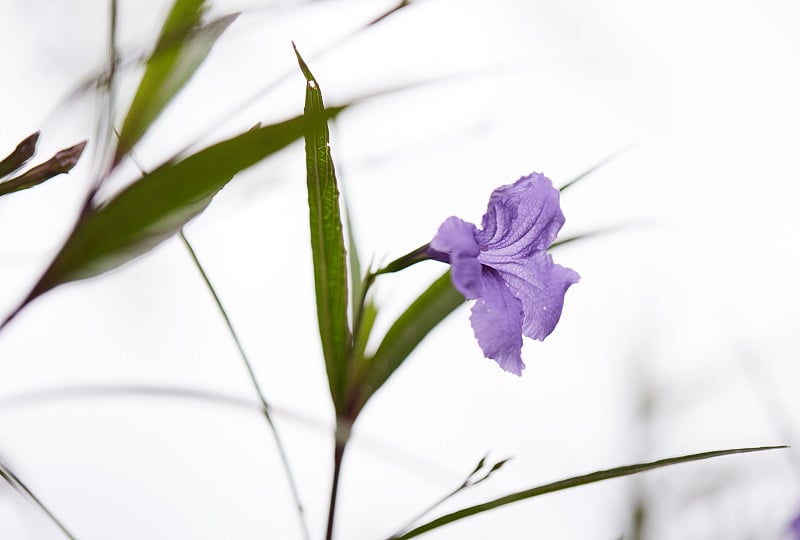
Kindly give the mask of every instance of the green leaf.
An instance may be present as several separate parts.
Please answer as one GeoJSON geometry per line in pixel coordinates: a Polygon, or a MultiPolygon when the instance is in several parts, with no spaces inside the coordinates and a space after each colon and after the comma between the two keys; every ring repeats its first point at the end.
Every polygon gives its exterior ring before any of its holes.
{"type": "Polygon", "coordinates": [[[347,202],[347,198],[343,197],[345,212],[345,220],[347,225],[349,270],[351,291],[351,320],[355,321],[359,315],[357,312],[360,307],[362,296],[364,292],[364,282],[361,274],[362,270],[352,223],[350,217],[351,213],[347,202]]]}
{"type": "MultiPolygon", "coordinates": [[[[216,193],[238,172],[253,165],[301,137],[311,124],[307,117],[297,117],[281,123],[256,128],[202,150],[182,160],[168,162],[136,181],[102,206],[85,210],[64,245],[24,303],[61,284],[94,276],[113,269],[148,251],[178,231],[184,224],[204,210],[216,193]]],[[[341,108],[327,110],[326,115],[336,114],[341,108]]]]}
{"type": "Polygon", "coordinates": [[[17,145],[14,151],[0,162],[0,178],[12,173],[24,165],[35,153],[40,132],[37,131],[27,137],[17,145]]]}
{"type": "Polygon", "coordinates": [[[787,447],[783,446],[771,446],[768,447],[743,448],[713,451],[670,458],[649,462],[608,469],[570,478],[511,494],[480,504],[468,507],[445,515],[430,521],[398,536],[392,536],[390,540],[404,540],[415,537],[434,529],[465,518],[506,505],[534,497],[558,491],[601,481],[630,475],[666,466],[712,458],[727,455],[762,451],[787,447]]]}
{"type": "Polygon", "coordinates": [[[359,393],[356,397],[352,415],[354,419],[368,400],[383,384],[428,334],[436,326],[465,301],[465,297],[454,288],[448,271],[438,279],[409,306],[390,328],[372,358],[367,359],[365,370],[358,385],[359,393]]]}
{"type": "Polygon", "coordinates": [[[68,173],[77,163],[87,143],[85,140],[73,146],[58,152],[49,160],[33,168],[18,176],[0,183],[0,196],[30,188],[42,183],[57,175],[68,173]]]}
{"type": "Polygon", "coordinates": [[[367,299],[361,309],[361,315],[358,324],[354,346],[354,352],[353,356],[359,360],[361,366],[366,361],[365,356],[365,352],[372,329],[378,313],[378,307],[372,299],[367,299]]]}
{"type": "Polygon", "coordinates": [[[114,159],[116,165],[145,133],[168,104],[190,79],[209,53],[218,38],[237,16],[237,13],[216,19],[202,26],[198,26],[204,10],[204,0],[176,0],[163,26],[156,46],[147,63],[147,67],[120,131],[118,143],[114,159]]]}
{"type": "Polygon", "coordinates": [[[338,418],[343,415],[346,403],[351,341],[347,317],[348,296],[346,258],[339,204],[339,193],[330,148],[329,133],[326,120],[318,118],[325,109],[318,84],[295,47],[298,62],[307,82],[306,91],[305,114],[318,116],[317,120],[305,135],[308,198],[310,219],[310,229],[316,296],[318,323],[331,395],[338,418]]]}

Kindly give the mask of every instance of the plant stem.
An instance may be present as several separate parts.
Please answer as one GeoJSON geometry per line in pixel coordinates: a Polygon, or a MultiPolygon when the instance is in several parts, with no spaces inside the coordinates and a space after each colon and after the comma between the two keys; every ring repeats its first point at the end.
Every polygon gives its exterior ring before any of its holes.
{"type": "Polygon", "coordinates": [[[340,475],[344,453],[349,435],[341,436],[342,434],[337,426],[336,439],[334,451],[334,466],[330,500],[327,526],[325,540],[332,540],[336,505],[340,475]]]}
{"type": "Polygon", "coordinates": [[[233,326],[231,321],[196,254],[182,229],[179,236],[190,255],[198,271],[202,277],[220,312],[242,359],[253,386],[261,403],[263,415],[272,433],[279,456],[282,462],[296,507],[300,523],[305,540],[311,540],[305,517],[304,508],[302,504],[296,482],[289,463],[288,456],[282,443],[276,427],[269,412],[270,407],[253,369],[250,361],[233,326]]]}
{"type": "Polygon", "coordinates": [[[32,491],[10,470],[0,461],[0,477],[19,493],[26,497],[49,518],[58,529],[70,540],[76,540],[76,538],[56,517],[32,491]]]}

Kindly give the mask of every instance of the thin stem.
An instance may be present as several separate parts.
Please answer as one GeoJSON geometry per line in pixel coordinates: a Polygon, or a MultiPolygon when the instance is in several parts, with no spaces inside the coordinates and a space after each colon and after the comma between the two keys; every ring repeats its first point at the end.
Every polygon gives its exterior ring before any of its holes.
{"type": "Polygon", "coordinates": [[[0,461],[0,477],[7,482],[10,486],[30,500],[40,510],[63,532],[65,536],[71,540],[77,539],[33,493],[20,479],[0,461]]]}
{"type": "Polygon", "coordinates": [[[179,236],[190,255],[207,288],[211,294],[237,348],[255,390],[262,405],[263,415],[273,435],[280,458],[282,462],[296,507],[304,538],[310,540],[310,536],[305,517],[304,509],[300,497],[296,482],[289,463],[288,456],[282,443],[276,427],[269,412],[270,407],[256,376],[251,363],[245,351],[228,315],[195,252],[182,229],[179,236]]]}
{"type": "Polygon", "coordinates": [[[347,437],[340,437],[340,431],[337,429],[334,453],[334,467],[330,499],[328,518],[325,540],[332,540],[335,516],[336,505],[340,476],[343,459],[347,441],[347,437]]]}
{"type": "Polygon", "coordinates": [[[467,480],[459,486],[436,501],[411,519],[396,532],[389,539],[401,536],[412,529],[413,525],[422,518],[434,510],[449,499],[470,485],[467,480]]]}

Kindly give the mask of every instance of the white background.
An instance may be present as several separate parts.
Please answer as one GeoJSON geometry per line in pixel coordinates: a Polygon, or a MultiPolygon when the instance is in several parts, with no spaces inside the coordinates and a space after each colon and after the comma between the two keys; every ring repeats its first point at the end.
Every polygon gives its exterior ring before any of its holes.
{"type": "MultiPolygon", "coordinates": [[[[423,0],[337,46],[332,46],[392,3],[331,1],[302,3],[217,2],[211,14],[242,11],[195,78],[136,149],[141,164],[151,169],[189,144],[197,148],[256,124],[285,118],[301,111],[304,87],[289,41],[295,40],[331,104],[414,83],[425,83],[362,102],[332,125],[332,146],[342,186],[348,197],[362,258],[387,261],[427,242],[450,214],[478,223],[491,190],[535,170],[562,184],[623,147],[622,155],[562,195],[566,236],[621,225],[621,230],[559,249],[554,259],[580,272],[583,280],[568,292],[562,322],[544,343],[525,340],[523,378],[504,373],[480,354],[463,307],[430,336],[368,406],[358,423],[344,468],[337,526],[339,539],[383,539],[430,502],[460,483],[482,455],[515,458],[491,480],[445,505],[449,510],[561,478],[632,462],[713,449],[787,443],[800,439],[798,340],[800,84],[800,10],[796,1],[522,1],[423,0]]],[[[82,540],[152,538],[301,538],[283,471],[233,343],[180,242],[174,239],[111,275],[59,288],[33,303],[0,336],[0,457],[82,540]],[[131,387],[192,390],[234,398],[232,402],[130,392],[131,387]]],[[[302,148],[299,144],[236,177],[187,231],[253,360],[291,457],[314,538],[323,537],[331,469],[331,411],[315,322],[302,148]]],[[[0,312],[15,306],[64,240],[91,178],[97,105],[92,92],[69,93],[102,65],[106,51],[107,5],[94,0],[0,0],[0,155],[36,129],[42,130],[37,162],[84,138],[90,149],[71,174],[0,200],[0,312]]],[[[614,539],[629,534],[636,493],[647,502],[647,539],[785,538],[787,522],[800,511],[796,449],[685,465],[519,503],[430,533],[431,538],[501,538],[614,539]]],[[[120,0],[119,41],[126,59],[151,47],[170,3],[120,0]]],[[[63,538],[44,516],[4,484],[0,489],[0,539],[63,538]]],[[[379,281],[380,331],[444,268],[433,261],[379,281]]],[[[123,112],[142,71],[127,66],[119,77],[118,108],[123,112]]],[[[131,164],[113,178],[111,190],[136,177],[131,164]]]]}

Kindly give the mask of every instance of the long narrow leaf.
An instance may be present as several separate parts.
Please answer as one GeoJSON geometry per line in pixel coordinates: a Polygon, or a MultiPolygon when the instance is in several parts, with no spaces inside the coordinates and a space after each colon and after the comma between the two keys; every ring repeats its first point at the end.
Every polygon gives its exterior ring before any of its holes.
{"type": "Polygon", "coordinates": [[[330,148],[329,133],[326,120],[318,117],[325,110],[318,83],[295,47],[300,67],[307,81],[306,92],[305,113],[317,117],[316,121],[306,134],[305,139],[311,243],[314,270],[318,323],[331,394],[338,417],[344,412],[351,338],[347,317],[348,288],[347,283],[346,254],[339,205],[339,193],[330,148]]]}
{"type": "Polygon", "coordinates": [[[204,0],[176,0],[163,26],[156,46],[148,61],[145,72],[122,126],[115,155],[114,162],[118,163],[145,133],[167,105],[191,78],[197,69],[202,64],[218,38],[237,16],[236,14],[219,18],[203,26],[199,25],[204,9],[204,0]]]}
{"type": "Polygon", "coordinates": [[[687,455],[609,469],[570,478],[511,494],[480,504],[468,507],[437,518],[399,536],[393,536],[390,540],[404,540],[418,536],[426,532],[465,518],[506,505],[549,493],[610,479],[626,476],[662,467],[728,455],[784,448],[786,446],[769,446],[767,447],[743,448],[713,451],[687,455]]]}
{"type": "Polygon", "coordinates": [[[359,385],[360,394],[355,404],[353,416],[357,415],[369,399],[403,362],[431,330],[465,301],[465,297],[454,288],[448,271],[438,279],[409,306],[390,328],[372,358],[368,359],[363,378],[359,385]]]}
{"type": "MultiPolygon", "coordinates": [[[[301,137],[312,122],[306,117],[297,117],[284,122],[256,128],[202,150],[180,161],[171,161],[139,179],[101,207],[87,210],[79,219],[69,238],[28,297],[26,303],[47,291],[61,284],[98,275],[115,268],[148,251],[177,232],[182,226],[205,209],[215,194],[238,172],[253,165],[301,137]]],[[[327,110],[325,116],[335,115],[341,108],[327,110]]]]}

